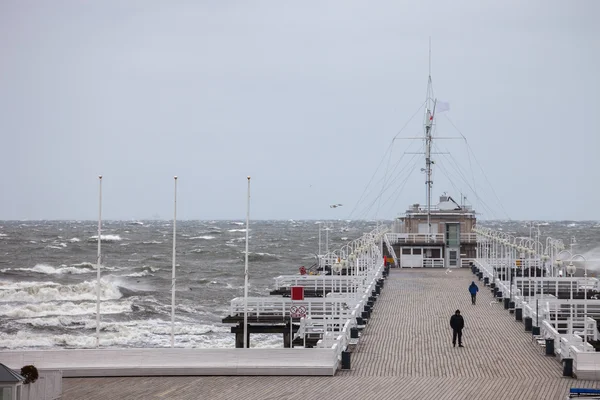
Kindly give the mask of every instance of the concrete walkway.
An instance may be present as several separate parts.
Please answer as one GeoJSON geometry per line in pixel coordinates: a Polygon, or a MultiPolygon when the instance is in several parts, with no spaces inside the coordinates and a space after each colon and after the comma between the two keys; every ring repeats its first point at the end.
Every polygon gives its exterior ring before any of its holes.
{"type": "Polygon", "coordinates": [[[281,399],[468,399],[563,399],[567,397],[569,387],[600,387],[598,382],[580,381],[562,377],[562,365],[554,358],[543,355],[543,349],[533,342],[530,333],[525,333],[523,324],[518,322],[493,299],[488,289],[480,286],[477,305],[472,306],[467,287],[474,278],[469,269],[451,270],[393,270],[376,304],[370,323],[362,333],[360,343],[352,355],[352,370],[339,372],[335,377],[252,377],[248,376],[103,378],[79,378],[63,379],[64,399],[238,399],[250,400],[281,399]],[[459,308],[466,321],[463,336],[464,348],[452,347],[449,318],[459,308]]]}

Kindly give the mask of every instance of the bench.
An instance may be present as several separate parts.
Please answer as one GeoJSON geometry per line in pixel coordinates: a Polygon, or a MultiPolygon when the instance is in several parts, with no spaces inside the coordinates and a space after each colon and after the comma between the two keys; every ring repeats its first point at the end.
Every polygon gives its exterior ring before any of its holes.
{"type": "Polygon", "coordinates": [[[577,388],[570,388],[569,397],[567,398],[577,398],[596,399],[600,399],[600,389],[577,388]]]}

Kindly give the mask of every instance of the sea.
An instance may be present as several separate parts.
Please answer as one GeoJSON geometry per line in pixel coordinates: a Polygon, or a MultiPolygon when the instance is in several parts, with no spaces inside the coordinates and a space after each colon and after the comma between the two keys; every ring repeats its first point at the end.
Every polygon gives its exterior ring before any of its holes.
{"type": "MultiPolygon", "coordinates": [[[[98,221],[0,221],[0,349],[94,348],[96,344],[96,299],[98,232],[98,221]]],[[[146,221],[103,221],[101,239],[100,346],[105,348],[166,347],[171,346],[171,302],[173,243],[173,221],[150,220],[146,221]]],[[[222,323],[232,298],[243,297],[246,236],[245,221],[176,221],[176,269],[175,346],[194,348],[235,348],[234,334],[230,333],[231,325],[222,323]]],[[[248,233],[249,296],[268,296],[274,285],[274,278],[280,275],[298,274],[301,266],[308,268],[315,263],[319,251],[334,250],[383,223],[392,225],[390,221],[251,221],[248,233]]],[[[518,236],[539,236],[543,244],[547,236],[563,240],[567,247],[587,258],[588,275],[595,276],[600,268],[600,223],[596,221],[480,221],[479,225],[497,229],[518,236]]],[[[277,348],[283,345],[280,335],[252,335],[251,346],[277,348]]]]}

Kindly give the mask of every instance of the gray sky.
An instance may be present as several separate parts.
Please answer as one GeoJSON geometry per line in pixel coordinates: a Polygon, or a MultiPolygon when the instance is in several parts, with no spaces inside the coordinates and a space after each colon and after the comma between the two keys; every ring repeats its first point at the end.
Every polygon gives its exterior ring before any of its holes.
{"type": "MultiPolygon", "coordinates": [[[[446,190],[458,199],[462,190],[486,218],[541,219],[600,219],[598,203],[600,176],[600,79],[600,1],[330,1],[308,2],[264,1],[0,1],[0,96],[1,174],[0,219],[93,219],[97,217],[97,174],[103,174],[103,215],[108,219],[171,218],[172,212],[173,175],[178,175],[178,216],[184,219],[245,218],[246,175],[252,175],[251,217],[257,219],[392,218],[412,203],[425,201],[424,178],[417,167],[400,193],[404,175],[388,183],[380,201],[365,200],[356,205],[382,158],[392,167],[406,151],[419,151],[419,142],[396,141],[390,162],[385,154],[392,139],[424,102],[428,71],[428,39],[432,38],[432,73],[436,97],[450,103],[451,110],[438,118],[437,135],[458,136],[450,121],[466,136],[477,162],[459,140],[439,141],[438,149],[451,151],[454,156],[437,155],[433,197],[446,190]],[[461,166],[451,179],[442,170],[451,171],[454,159],[461,166]],[[488,185],[479,164],[492,185],[502,208],[488,185]],[[330,209],[332,203],[344,203],[343,207],[330,209]]],[[[421,112],[400,136],[422,135],[421,112]]],[[[380,183],[367,192],[372,199],[383,189],[380,183]]]]}

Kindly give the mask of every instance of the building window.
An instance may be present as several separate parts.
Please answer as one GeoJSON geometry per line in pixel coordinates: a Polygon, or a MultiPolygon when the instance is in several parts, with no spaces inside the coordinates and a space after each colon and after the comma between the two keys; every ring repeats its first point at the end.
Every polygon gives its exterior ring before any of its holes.
{"type": "Polygon", "coordinates": [[[410,255],[411,253],[411,249],[409,248],[402,248],[402,254],[405,255],[410,255]]]}
{"type": "Polygon", "coordinates": [[[413,254],[418,255],[418,254],[422,254],[422,249],[420,248],[413,248],[413,254]]]}

